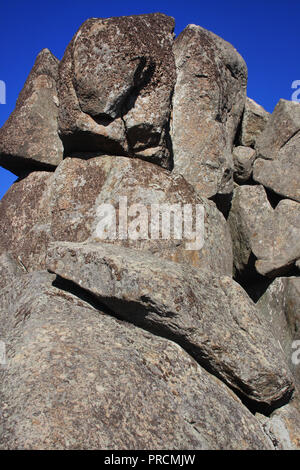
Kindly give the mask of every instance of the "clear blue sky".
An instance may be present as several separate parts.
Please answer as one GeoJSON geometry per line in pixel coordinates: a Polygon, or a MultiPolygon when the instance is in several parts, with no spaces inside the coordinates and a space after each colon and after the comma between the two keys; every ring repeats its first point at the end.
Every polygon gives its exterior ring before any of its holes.
{"type": "MultiPolygon", "coordinates": [[[[200,25],[214,32],[233,44],[245,59],[249,70],[248,96],[254,99],[271,112],[280,98],[291,99],[291,82],[300,79],[300,0],[168,0],[164,1],[152,0],[137,1],[133,0],[112,0],[107,2],[98,0],[48,0],[42,1],[26,0],[11,0],[0,4],[0,45],[1,57],[0,80],[6,81],[7,91],[7,105],[0,104],[0,128],[14,108],[16,100],[38,53],[42,48],[48,47],[60,60],[68,43],[83,21],[90,17],[105,17],[147,13],[159,11],[174,17],[176,22],[176,34],[180,33],[186,25],[192,23],[200,25]]],[[[0,167],[0,197],[1,199],[16,177],[0,167]]]]}

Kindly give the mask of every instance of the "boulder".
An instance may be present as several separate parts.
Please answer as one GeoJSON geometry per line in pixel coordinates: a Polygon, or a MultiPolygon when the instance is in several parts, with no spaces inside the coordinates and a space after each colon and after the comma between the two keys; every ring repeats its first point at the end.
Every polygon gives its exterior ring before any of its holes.
{"type": "Polygon", "coordinates": [[[53,170],[63,158],[63,146],[58,133],[58,108],[59,104],[56,87],[59,62],[48,49],[43,49],[39,54],[17,101],[15,109],[0,131],[0,165],[18,176],[22,176],[28,172],[40,169],[47,170],[53,170]]]}
{"type": "Polygon", "coordinates": [[[59,69],[59,95],[60,103],[59,118],[60,132],[67,154],[79,151],[87,152],[96,151],[118,155],[128,155],[151,161],[167,168],[172,166],[172,158],[168,127],[171,110],[171,100],[176,76],[174,58],[172,52],[174,19],[159,13],[142,15],[101,19],[94,18],[87,20],[80,28],[67,48],[59,69]]]}
{"type": "Polygon", "coordinates": [[[300,350],[300,277],[282,277],[274,280],[265,293],[259,300],[257,304],[258,310],[261,314],[268,322],[273,335],[277,338],[284,352],[288,364],[295,378],[300,386],[300,367],[296,362],[294,356],[297,352],[293,346],[295,345],[294,341],[299,341],[298,345],[300,350]]]}
{"type": "Polygon", "coordinates": [[[280,195],[294,200],[300,202],[300,131],[299,131],[289,139],[287,143],[280,148],[275,159],[270,161],[260,158],[255,161],[253,171],[253,178],[256,181],[280,195]]]}
{"type": "Polygon", "coordinates": [[[29,271],[44,267],[46,249],[49,241],[65,241],[80,242],[88,240],[102,240],[97,230],[102,220],[101,207],[105,204],[110,204],[115,213],[119,214],[121,198],[127,198],[126,205],[130,214],[128,225],[138,219],[135,204],[143,204],[148,218],[145,239],[141,230],[141,239],[131,238],[126,235],[105,241],[149,251],[157,256],[210,269],[215,273],[232,275],[232,244],[229,229],[223,216],[217,209],[214,203],[198,195],[182,176],[175,176],[153,164],[133,158],[104,156],[84,160],[76,158],[66,158],[59,166],[54,174],[43,172],[34,173],[12,186],[0,203],[0,228],[2,235],[0,242],[0,254],[7,250],[21,257],[23,263],[29,271]],[[152,208],[157,204],[161,210],[161,226],[169,218],[172,230],[172,218],[168,210],[170,206],[179,205],[180,211],[189,205],[192,211],[192,220],[194,227],[198,220],[199,232],[204,228],[204,245],[190,246],[188,235],[183,229],[181,238],[175,238],[174,231],[164,238],[161,232],[152,236],[151,228],[152,220],[152,208]],[[197,215],[197,206],[204,209],[204,225],[201,214],[197,215]]]}
{"type": "Polygon", "coordinates": [[[264,129],[257,139],[256,146],[258,156],[265,159],[276,160],[278,157],[279,152],[300,129],[300,104],[295,102],[281,99],[277,104],[264,129]]]}
{"type": "Polygon", "coordinates": [[[240,145],[247,147],[255,147],[256,140],[266,126],[270,115],[263,107],[258,104],[253,100],[247,97],[244,110],[242,119],[240,132],[239,137],[239,141],[240,145]]]}
{"type": "Polygon", "coordinates": [[[31,271],[39,268],[44,265],[48,242],[51,238],[50,227],[51,218],[50,203],[50,183],[53,177],[53,173],[47,172],[32,172],[25,178],[15,182],[7,192],[0,202],[0,255],[9,252],[19,261],[25,270],[31,271]]]}
{"type": "Polygon", "coordinates": [[[287,273],[299,258],[300,254],[300,206],[296,201],[281,200],[274,210],[269,202],[263,186],[250,186],[244,185],[235,189],[228,221],[231,231],[233,242],[234,264],[236,272],[240,273],[247,268],[253,255],[256,261],[255,266],[258,273],[272,277],[287,273]]]}
{"type": "Polygon", "coordinates": [[[260,421],[265,432],[269,437],[273,444],[276,450],[300,450],[300,440],[299,436],[300,422],[300,415],[299,411],[292,402],[291,403],[277,410],[268,418],[264,416],[256,414],[257,419],[260,421]]]}
{"type": "Polygon", "coordinates": [[[159,259],[149,254],[126,248],[103,244],[78,244],[64,242],[52,245],[48,250],[47,269],[92,295],[100,302],[108,307],[117,317],[134,323],[138,326],[173,340],[182,346],[203,366],[212,371],[227,384],[255,403],[255,406],[275,407],[288,400],[293,389],[293,381],[277,342],[270,334],[267,324],[259,320],[254,304],[240,286],[227,276],[215,277],[205,270],[201,271],[185,265],[159,259]]]}
{"type": "Polygon", "coordinates": [[[241,146],[237,146],[239,147],[234,147],[232,155],[233,155],[234,171],[234,178],[237,183],[243,183],[250,179],[252,174],[253,164],[255,160],[256,156],[256,151],[249,147],[241,146]]]}
{"type": "MultiPolygon", "coordinates": [[[[182,176],[177,176],[150,163],[130,158],[106,156],[85,161],[78,159],[65,159],[55,173],[53,184],[54,191],[51,204],[52,218],[52,233],[54,240],[81,242],[88,240],[103,242],[103,238],[99,238],[98,229],[102,219],[100,208],[102,204],[111,204],[119,214],[122,198],[127,197],[126,203],[128,210],[128,234],[130,224],[137,220],[136,213],[139,209],[135,204],[141,204],[146,209],[147,217],[145,232],[141,229],[139,239],[125,235],[105,240],[110,243],[120,244],[142,250],[146,250],[158,256],[175,261],[205,267],[215,273],[232,275],[232,247],[229,229],[223,216],[217,209],[214,203],[198,195],[192,186],[188,184],[182,176]],[[204,208],[204,245],[197,247],[188,246],[188,241],[184,230],[181,238],[177,239],[171,229],[170,237],[163,238],[161,231],[157,236],[152,233],[152,211],[156,204],[161,210],[161,228],[168,215],[163,209],[176,205],[183,208],[189,205],[192,209],[194,228],[198,219],[202,227],[202,219],[196,216],[197,205],[204,208]]],[[[117,221],[117,232],[121,231],[117,221]]]]}
{"type": "Polygon", "coordinates": [[[256,419],[227,387],[200,367],[189,355],[173,342],[153,335],[130,324],[113,319],[103,311],[97,310],[84,300],[55,286],[55,276],[40,271],[15,280],[14,284],[0,292],[0,329],[4,328],[7,347],[7,367],[1,369],[0,394],[3,409],[0,436],[0,448],[14,450],[88,450],[148,450],[251,449],[273,449],[272,445],[256,419]]]}
{"type": "Polygon", "coordinates": [[[244,107],[246,96],[247,74],[247,68],[243,59],[231,45],[211,32],[204,29],[199,26],[189,25],[176,39],[174,46],[174,51],[177,73],[177,78],[173,100],[172,136],[174,157],[174,170],[182,175],[203,195],[209,198],[219,193],[232,193],[233,185],[232,177],[233,173],[232,148],[236,132],[244,107]]]}

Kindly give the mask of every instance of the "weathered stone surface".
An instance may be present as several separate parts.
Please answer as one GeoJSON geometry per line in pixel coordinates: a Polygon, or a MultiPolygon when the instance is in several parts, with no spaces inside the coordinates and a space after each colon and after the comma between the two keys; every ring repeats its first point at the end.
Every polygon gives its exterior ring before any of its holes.
{"type": "Polygon", "coordinates": [[[60,111],[59,116],[60,130],[67,152],[80,151],[100,151],[117,155],[129,155],[152,161],[164,167],[170,167],[171,161],[168,127],[171,108],[171,99],[176,77],[174,57],[172,51],[174,19],[165,15],[157,13],[144,15],[103,19],[93,18],[86,21],[80,28],[69,45],[60,66],[59,84],[60,111]]]}
{"type": "MultiPolygon", "coordinates": [[[[158,256],[176,261],[204,267],[218,274],[232,275],[233,258],[232,253],[232,244],[229,229],[223,216],[217,209],[214,203],[198,195],[193,188],[180,176],[174,176],[169,172],[149,163],[129,158],[104,156],[85,160],[67,158],[60,164],[55,173],[37,172],[14,184],[0,203],[0,254],[8,250],[20,257],[23,263],[29,271],[44,268],[45,254],[49,241],[70,241],[79,242],[98,239],[97,228],[102,219],[99,210],[102,203],[111,203],[118,214],[120,197],[127,197],[128,209],[134,204],[142,204],[146,207],[149,218],[149,228],[151,221],[151,204],[181,204],[191,204],[195,220],[196,204],[204,205],[204,246],[200,249],[187,250],[189,239],[183,234],[182,239],[173,239],[172,230],[170,239],[162,239],[161,232],[158,239],[149,238],[151,234],[150,230],[148,239],[140,239],[107,240],[108,242],[117,243],[143,250],[147,250],[158,256]]],[[[133,211],[128,223],[137,218],[137,214],[133,211]]]]}
{"type": "Polygon", "coordinates": [[[135,210],[130,212],[130,207],[134,204],[141,204],[146,207],[149,217],[149,225],[146,229],[148,239],[143,239],[143,232],[141,227],[141,239],[107,240],[109,242],[117,243],[138,249],[150,251],[154,254],[173,261],[189,263],[195,266],[205,267],[215,273],[232,275],[232,247],[229,229],[223,216],[216,208],[214,203],[198,195],[192,186],[188,184],[182,176],[175,176],[153,164],[130,158],[106,156],[85,161],[77,159],[65,159],[55,173],[53,184],[54,191],[51,204],[52,218],[52,233],[54,240],[82,242],[88,240],[99,240],[97,230],[101,220],[99,209],[101,204],[110,203],[118,212],[120,197],[127,197],[129,226],[130,222],[136,218],[135,210]],[[161,208],[165,204],[192,205],[194,214],[196,210],[196,204],[203,205],[204,209],[204,246],[200,249],[187,250],[187,237],[183,234],[182,239],[176,239],[148,238],[152,236],[150,227],[151,211],[152,204],[159,204],[161,208]]]}
{"type": "Polygon", "coordinates": [[[282,352],[274,338],[270,334],[266,324],[258,318],[254,304],[240,286],[227,276],[215,278],[208,272],[194,269],[189,266],[158,259],[149,254],[126,248],[103,244],[84,244],[58,243],[48,250],[47,268],[65,279],[69,280],[94,295],[118,316],[159,334],[175,340],[195,357],[199,363],[211,370],[226,383],[257,403],[273,406],[287,399],[293,389],[291,375],[283,358],[282,352]]]}
{"type": "Polygon", "coordinates": [[[39,169],[54,169],[63,158],[63,146],[58,134],[58,101],[56,83],[58,72],[58,61],[48,49],[43,49],[37,57],[35,64],[18,98],[15,109],[0,131],[0,165],[19,176],[27,172],[39,169]]]}
{"type": "Polygon", "coordinates": [[[300,427],[300,414],[297,408],[291,403],[277,410],[269,417],[255,415],[261,422],[265,432],[270,438],[276,450],[300,450],[300,439],[299,435],[300,427]]]}
{"type": "Polygon", "coordinates": [[[258,104],[253,100],[247,97],[243,114],[240,133],[239,137],[239,141],[242,146],[251,147],[255,147],[256,140],[261,133],[264,129],[268,121],[270,114],[263,107],[258,104]]]}
{"type": "Polygon", "coordinates": [[[50,238],[50,219],[51,215],[49,203],[50,203],[50,183],[53,177],[53,173],[45,172],[33,172],[23,179],[14,183],[4,196],[0,202],[0,255],[9,251],[17,259],[29,270],[33,270],[38,268],[43,265],[48,242],[50,238]]]}
{"type": "Polygon", "coordinates": [[[27,270],[22,266],[21,262],[16,260],[10,253],[4,252],[0,257],[0,289],[11,283],[16,276],[21,275],[27,270]]]}
{"type": "Polygon", "coordinates": [[[278,340],[285,354],[286,359],[293,374],[300,385],[300,365],[295,363],[294,355],[298,354],[293,345],[293,341],[299,341],[299,350],[300,348],[300,277],[282,277],[274,280],[257,304],[258,309],[266,320],[269,322],[270,328],[273,334],[278,340]]]}
{"type": "Polygon", "coordinates": [[[247,74],[247,68],[243,59],[231,45],[211,32],[204,29],[199,26],[189,25],[177,38],[173,47],[177,71],[177,79],[173,101],[173,111],[172,134],[174,157],[174,170],[184,175],[187,180],[203,195],[210,197],[218,193],[230,193],[233,188],[232,180],[233,166],[231,153],[234,139],[244,106],[246,96],[247,74]]]}
{"type": "Polygon", "coordinates": [[[0,437],[0,449],[79,449],[133,450],[138,449],[272,449],[271,442],[263,432],[257,420],[225,385],[204,370],[178,346],[168,340],[155,336],[127,323],[118,321],[95,309],[84,301],[51,285],[55,277],[45,273],[33,273],[15,281],[12,286],[1,291],[0,300],[0,328],[4,328],[7,345],[7,367],[0,370],[1,405],[3,410],[0,437]]]}
{"type": "Polygon", "coordinates": [[[274,210],[269,203],[263,186],[242,186],[235,189],[228,221],[231,231],[233,241],[234,263],[235,269],[241,273],[248,265],[252,254],[257,258],[255,266],[260,274],[272,277],[283,274],[294,265],[300,254],[300,205],[294,201],[286,200],[281,200],[274,210]]]}
{"type": "Polygon", "coordinates": [[[269,161],[260,158],[256,160],[253,170],[253,176],[254,180],[269,188],[280,195],[293,199],[296,201],[300,202],[300,131],[293,136],[288,141],[279,151],[275,160],[269,161]]]}
{"type": "Polygon", "coordinates": [[[272,114],[268,120],[267,124],[264,130],[257,139],[256,146],[257,152],[259,157],[266,159],[274,160],[278,158],[279,152],[287,143],[300,129],[300,104],[295,102],[281,99],[277,104],[272,114]]]}
{"type": "Polygon", "coordinates": [[[235,180],[239,183],[246,182],[251,177],[252,173],[253,164],[255,160],[256,156],[256,151],[250,147],[238,146],[233,149],[234,176],[235,180]]]}

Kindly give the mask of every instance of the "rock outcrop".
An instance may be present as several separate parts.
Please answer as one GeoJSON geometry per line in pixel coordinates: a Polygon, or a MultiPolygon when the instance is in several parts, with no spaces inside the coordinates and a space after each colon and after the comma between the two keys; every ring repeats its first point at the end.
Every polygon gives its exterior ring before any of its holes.
{"type": "Polygon", "coordinates": [[[16,104],[16,108],[0,131],[0,164],[19,177],[0,202],[0,449],[103,449],[108,450],[299,449],[300,414],[300,339],[299,335],[300,287],[300,105],[280,99],[272,115],[246,96],[247,66],[233,46],[200,26],[190,25],[175,39],[173,18],[159,13],[135,16],[89,19],[77,30],[60,63],[46,48],[39,54],[16,104]]]}

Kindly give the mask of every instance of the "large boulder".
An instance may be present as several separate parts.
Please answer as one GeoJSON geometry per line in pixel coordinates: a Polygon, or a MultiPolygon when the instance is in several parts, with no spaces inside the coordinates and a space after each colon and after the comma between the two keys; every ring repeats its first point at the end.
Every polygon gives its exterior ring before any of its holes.
{"type": "Polygon", "coordinates": [[[172,51],[174,19],[165,15],[156,13],[144,15],[103,19],[93,18],[86,21],[80,28],[67,48],[59,68],[59,92],[60,106],[59,117],[60,131],[67,154],[79,151],[97,151],[119,155],[128,155],[151,161],[168,168],[173,164],[168,129],[171,110],[171,99],[176,77],[174,59],[172,51]]]}
{"type": "Polygon", "coordinates": [[[258,104],[253,100],[247,97],[244,110],[238,138],[240,145],[248,147],[255,147],[257,138],[265,128],[269,118],[270,114],[263,107],[258,104]]]}
{"type": "Polygon", "coordinates": [[[273,334],[278,340],[285,354],[286,359],[293,374],[300,386],[300,369],[299,365],[293,356],[298,354],[294,347],[294,344],[300,349],[300,277],[282,277],[274,280],[267,290],[257,303],[258,310],[267,321],[273,334]],[[295,341],[299,343],[293,343],[295,341]]]}
{"type": "Polygon", "coordinates": [[[48,243],[51,236],[50,231],[51,214],[50,207],[50,184],[54,174],[47,172],[32,172],[25,178],[14,183],[4,196],[0,202],[0,255],[9,252],[28,270],[32,270],[39,269],[45,263],[45,255],[48,243]]]}
{"type": "Polygon", "coordinates": [[[293,389],[293,381],[278,344],[269,332],[267,324],[259,320],[254,304],[240,286],[227,276],[215,277],[205,270],[201,271],[185,265],[159,259],[149,254],[127,248],[103,244],[78,244],[64,242],[56,244],[50,247],[47,260],[47,269],[92,295],[102,304],[106,305],[118,318],[122,318],[150,331],[167,337],[180,344],[202,365],[222,379],[224,382],[261,407],[275,407],[287,401],[293,389]]]}
{"type": "Polygon", "coordinates": [[[300,202],[300,131],[299,131],[289,139],[287,143],[281,147],[276,157],[273,161],[258,158],[254,164],[253,173],[253,178],[256,181],[280,195],[294,200],[300,202]]]}
{"type": "Polygon", "coordinates": [[[288,272],[300,257],[300,204],[290,200],[281,200],[274,210],[269,202],[263,186],[250,186],[244,185],[235,189],[228,221],[231,231],[233,241],[234,263],[236,272],[241,273],[248,267],[254,254],[255,260],[255,266],[258,273],[272,277],[288,272]]]}
{"type": "Polygon", "coordinates": [[[204,29],[199,26],[189,25],[177,38],[173,48],[176,62],[177,78],[173,100],[172,136],[174,156],[174,170],[184,175],[187,180],[203,195],[210,197],[218,193],[230,193],[233,188],[232,178],[233,168],[231,152],[236,132],[244,107],[246,96],[247,74],[247,68],[243,59],[231,45],[211,32],[204,29]]]}
{"type": "MultiPolygon", "coordinates": [[[[147,234],[144,238],[141,231],[141,239],[132,239],[127,236],[107,240],[107,242],[121,244],[143,250],[147,250],[160,257],[207,268],[216,273],[232,275],[232,245],[229,229],[223,216],[217,209],[214,203],[198,195],[182,176],[175,176],[153,164],[133,158],[104,156],[85,160],[73,158],[66,158],[53,174],[42,172],[33,173],[21,181],[14,184],[0,203],[0,227],[2,235],[0,242],[0,254],[4,251],[10,251],[21,257],[25,266],[30,270],[44,267],[46,248],[50,240],[80,242],[88,240],[99,240],[98,227],[101,222],[101,205],[109,203],[118,214],[121,198],[126,196],[128,211],[135,204],[143,204],[149,216],[149,223],[146,228],[147,234]],[[182,209],[188,205],[192,210],[194,223],[198,222],[202,230],[203,218],[196,215],[197,205],[204,208],[204,245],[189,246],[189,241],[183,230],[182,238],[175,238],[171,231],[169,237],[163,238],[161,231],[156,237],[152,237],[151,226],[151,206],[159,205],[162,210],[176,204],[182,209]]],[[[136,214],[132,212],[128,222],[137,220],[136,214]]],[[[162,213],[161,217],[165,223],[168,213],[162,213]]]]}
{"type": "Polygon", "coordinates": [[[15,109],[0,131],[0,165],[19,176],[31,171],[39,169],[53,170],[63,158],[63,146],[58,134],[58,109],[59,105],[56,86],[58,74],[58,66],[59,62],[48,49],[43,49],[38,56],[27,80],[18,98],[15,109]]]}
{"type": "Polygon", "coordinates": [[[0,439],[0,449],[36,450],[73,449],[137,450],[234,449],[273,449],[272,445],[256,419],[227,387],[200,367],[185,351],[172,342],[146,332],[130,324],[113,319],[100,309],[96,309],[79,297],[55,287],[55,276],[37,272],[15,280],[11,286],[2,290],[0,294],[0,329],[7,346],[7,366],[0,369],[1,378],[0,385],[2,412],[0,439]]]}
{"type": "Polygon", "coordinates": [[[273,160],[277,159],[280,150],[300,129],[300,104],[295,102],[281,99],[277,104],[273,112],[269,118],[267,124],[262,132],[257,139],[256,146],[258,157],[273,160]]]}

